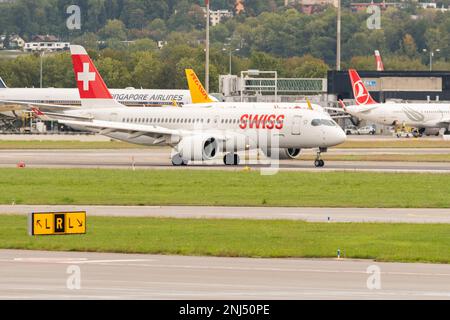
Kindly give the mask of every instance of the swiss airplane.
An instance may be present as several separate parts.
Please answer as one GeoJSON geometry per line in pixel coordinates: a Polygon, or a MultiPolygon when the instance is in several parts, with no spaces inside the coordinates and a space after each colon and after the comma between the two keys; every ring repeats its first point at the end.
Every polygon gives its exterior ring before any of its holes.
{"type": "Polygon", "coordinates": [[[55,106],[56,112],[42,112],[39,108],[43,104],[39,104],[32,110],[42,119],[53,119],[72,127],[92,130],[113,138],[133,143],[147,145],[168,145],[173,148],[172,164],[176,166],[185,165],[192,161],[203,161],[215,158],[220,152],[224,152],[223,161],[225,165],[238,165],[240,161],[237,151],[259,148],[268,156],[284,151],[290,157],[296,156],[302,148],[319,148],[314,164],[317,168],[325,165],[320,155],[330,147],[345,142],[346,136],[342,129],[325,113],[307,109],[269,109],[259,110],[244,104],[232,106],[217,102],[213,102],[208,106],[197,107],[193,106],[149,108],[127,107],[113,99],[103,80],[83,47],[79,46],[71,46],[73,66],[82,105],[80,109],[59,109],[55,106]]]}
{"type": "Polygon", "coordinates": [[[445,128],[447,132],[450,128],[450,105],[442,103],[393,103],[395,102],[380,103],[376,102],[371,96],[356,70],[350,68],[349,74],[356,105],[347,106],[343,106],[344,110],[348,113],[360,119],[372,121],[380,124],[393,126],[400,125],[404,125],[419,128],[419,132],[423,133],[428,130],[438,128],[445,128]]]}

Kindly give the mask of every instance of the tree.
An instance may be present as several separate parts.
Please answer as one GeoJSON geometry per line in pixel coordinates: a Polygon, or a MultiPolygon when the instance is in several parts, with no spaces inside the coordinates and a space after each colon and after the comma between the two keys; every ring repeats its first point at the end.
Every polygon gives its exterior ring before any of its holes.
{"type": "Polygon", "coordinates": [[[411,58],[417,55],[417,49],[416,44],[414,39],[410,34],[406,34],[403,39],[402,47],[404,52],[407,56],[411,58]]]}
{"type": "Polygon", "coordinates": [[[134,55],[135,66],[133,71],[131,75],[132,77],[132,82],[134,87],[155,88],[160,87],[159,79],[162,68],[159,60],[154,53],[146,51],[147,52],[139,52],[134,55]]]}
{"type": "Polygon", "coordinates": [[[122,40],[120,41],[126,40],[127,37],[126,30],[125,26],[123,22],[119,20],[108,20],[108,21],[104,27],[99,31],[99,36],[100,34],[101,38],[106,40],[110,39],[117,40],[122,40]]]}
{"type": "Polygon", "coordinates": [[[130,74],[123,62],[107,57],[105,58],[100,58],[97,62],[96,60],[96,65],[105,82],[109,88],[124,88],[130,86],[131,80],[130,74]]]}

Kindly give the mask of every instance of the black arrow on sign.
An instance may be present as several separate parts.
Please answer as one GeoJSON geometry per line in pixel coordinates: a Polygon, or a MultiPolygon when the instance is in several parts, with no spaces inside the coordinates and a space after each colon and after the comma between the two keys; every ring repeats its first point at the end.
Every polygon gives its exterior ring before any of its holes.
{"type": "Polygon", "coordinates": [[[83,226],[82,221],[81,223],[79,219],[77,219],[78,225],[78,227],[82,227],[83,226]]]}
{"type": "Polygon", "coordinates": [[[40,227],[42,228],[42,226],[40,222],[40,220],[37,220],[36,224],[40,227]]]}

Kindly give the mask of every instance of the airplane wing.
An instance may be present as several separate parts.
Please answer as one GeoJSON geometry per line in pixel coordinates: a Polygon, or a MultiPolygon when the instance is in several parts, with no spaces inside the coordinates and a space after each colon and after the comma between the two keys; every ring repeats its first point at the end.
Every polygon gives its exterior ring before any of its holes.
{"type": "Polygon", "coordinates": [[[443,118],[440,120],[436,123],[437,122],[429,123],[427,124],[430,126],[431,126],[435,125],[436,127],[443,126],[449,126],[450,124],[450,118],[443,118]]]}
{"type": "MultiPolygon", "coordinates": [[[[50,113],[44,113],[37,108],[33,108],[33,111],[39,118],[47,120],[55,120],[62,124],[70,126],[81,127],[91,129],[97,129],[100,134],[109,134],[115,132],[123,132],[128,133],[130,138],[146,135],[156,138],[154,145],[166,141],[171,140],[171,137],[185,137],[193,134],[192,131],[170,129],[154,125],[144,125],[132,123],[116,122],[113,121],[97,120],[91,118],[75,116],[64,114],[53,113],[50,118],[50,113]]],[[[222,134],[213,134],[216,139],[225,141],[228,138],[222,134]]]]}
{"type": "Polygon", "coordinates": [[[15,104],[7,104],[3,105],[0,105],[0,112],[4,112],[19,111],[25,109],[24,106],[15,104]]]}
{"type": "Polygon", "coordinates": [[[341,112],[345,112],[346,111],[342,108],[328,107],[323,107],[324,110],[329,110],[341,112]]]}
{"type": "MultiPolygon", "coordinates": [[[[32,102],[18,101],[0,100],[0,104],[9,105],[13,105],[17,107],[17,108],[22,107],[22,109],[15,109],[18,110],[22,110],[31,109],[30,105],[31,106],[36,106],[46,110],[67,110],[77,108],[79,108],[79,106],[74,106],[62,105],[52,104],[40,103],[32,102]]],[[[1,112],[1,108],[4,106],[0,106],[0,110],[1,112]]]]}

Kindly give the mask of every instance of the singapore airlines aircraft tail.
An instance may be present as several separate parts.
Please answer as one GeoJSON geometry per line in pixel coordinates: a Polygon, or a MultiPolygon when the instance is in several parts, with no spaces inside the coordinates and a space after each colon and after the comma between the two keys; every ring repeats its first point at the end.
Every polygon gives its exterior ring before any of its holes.
{"type": "Polygon", "coordinates": [[[114,100],[106,85],[92,61],[86,51],[82,46],[75,45],[71,45],[70,48],[75,76],[82,106],[84,108],[96,108],[111,107],[124,106],[115,100],[114,100]]]}
{"type": "Polygon", "coordinates": [[[384,66],[379,50],[375,50],[374,53],[376,61],[376,70],[379,71],[384,71],[384,66]]]}
{"type": "Polygon", "coordinates": [[[187,69],[185,70],[189,88],[191,95],[192,102],[193,104],[204,103],[209,103],[214,102],[209,96],[196,74],[193,69],[187,69]]]}
{"type": "Polygon", "coordinates": [[[0,78],[0,89],[4,89],[7,88],[6,84],[5,83],[1,77],[0,78]]]}
{"type": "Polygon", "coordinates": [[[371,96],[360,77],[356,70],[352,69],[349,69],[349,74],[353,91],[354,96],[357,105],[362,105],[362,106],[366,105],[377,104],[377,103],[371,96]]]}

